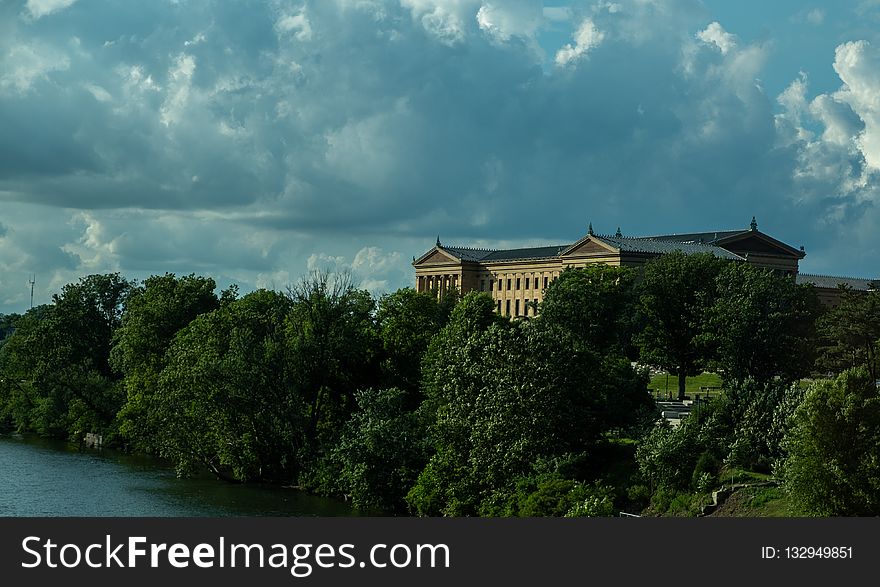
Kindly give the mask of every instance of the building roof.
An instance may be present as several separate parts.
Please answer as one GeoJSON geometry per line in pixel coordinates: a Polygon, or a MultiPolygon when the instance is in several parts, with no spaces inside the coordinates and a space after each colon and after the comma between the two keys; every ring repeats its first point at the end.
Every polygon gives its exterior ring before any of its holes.
{"type": "Polygon", "coordinates": [[[663,240],[652,237],[648,238],[642,237],[613,237],[601,235],[592,237],[624,252],[631,252],[655,254],[663,254],[680,251],[686,254],[709,253],[724,259],[744,261],[744,258],[718,246],[690,241],[663,240]]]}
{"type": "Polygon", "coordinates": [[[802,273],[798,273],[797,278],[797,284],[811,284],[816,287],[833,289],[842,285],[856,291],[868,291],[873,289],[877,289],[880,284],[880,280],[876,279],[833,276],[818,275],[802,273]]]}
{"type": "MultiPolygon", "coordinates": [[[[662,254],[678,251],[688,254],[703,253],[710,253],[718,257],[731,260],[744,260],[742,257],[718,246],[693,242],[664,241],[653,238],[635,237],[616,237],[601,235],[589,235],[594,239],[602,242],[613,248],[626,252],[654,254],[662,254]]],[[[516,261],[558,258],[562,252],[573,245],[560,245],[499,250],[495,249],[478,249],[463,247],[441,245],[442,250],[463,261],[480,262],[493,262],[516,261]]]]}
{"type": "Polygon", "coordinates": [[[569,246],[567,245],[536,247],[500,250],[496,249],[477,249],[462,247],[441,245],[441,249],[462,260],[475,262],[479,261],[484,262],[514,261],[536,259],[542,259],[558,257],[559,253],[569,246]]]}
{"type": "Polygon", "coordinates": [[[484,261],[508,261],[521,260],[540,259],[558,257],[561,252],[566,249],[570,245],[558,245],[556,246],[549,246],[502,250],[495,251],[483,258],[484,261]]]}
{"type": "Polygon", "coordinates": [[[650,239],[664,241],[672,241],[686,243],[690,242],[710,244],[736,236],[751,232],[747,229],[739,229],[735,230],[730,230],[706,232],[660,235],[645,237],[650,239]]]}
{"type": "Polygon", "coordinates": [[[494,249],[479,249],[464,247],[460,247],[441,245],[442,250],[464,261],[479,261],[484,259],[488,255],[498,251],[494,249]]]}
{"type": "MultiPolygon", "coordinates": [[[[753,235],[768,244],[799,258],[803,258],[805,254],[802,249],[798,250],[757,230],[757,224],[753,218],[750,228],[729,230],[660,235],[644,237],[629,237],[619,236],[620,232],[613,236],[589,234],[572,244],[511,249],[484,249],[442,245],[438,236],[436,250],[441,250],[455,258],[465,262],[496,262],[536,260],[558,258],[566,251],[590,239],[603,243],[610,248],[623,252],[656,255],[679,251],[686,254],[709,253],[723,259],[743,261],[744,257],[735,253],[731,249],[737,250],[736,245],[748,235],[753,235]]],[[[429,255],[430,251],[418,261],[414,261],[414,265],[429,255]]]]}

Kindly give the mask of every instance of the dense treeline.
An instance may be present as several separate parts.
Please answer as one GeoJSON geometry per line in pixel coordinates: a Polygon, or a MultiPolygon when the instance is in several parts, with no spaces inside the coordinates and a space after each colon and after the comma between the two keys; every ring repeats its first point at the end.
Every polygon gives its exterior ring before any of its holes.
{"type": "Polygon", "coordinates": [[[487,294],[436,297],[406,288],[375,299],[342,275],[314,274],[284,292],[260,290],[242,296],[234,287],[220,292],[211,278],[165,274],[135,284],[116,274],[89,276],[64,287],[51,303],[20,315],[0,316],[0,428],[80,440],[87,432],[102,434],[105,444],[170,458],[182,476],[205,468],[228,480],[278,482],[329,495],[346,496],[362,509],[423,515],[612,515],[621,509],[660,512],[687,509],[735,468],[775,473],[784,483],[799,514],[880,514],[880,470],[877,466],[880,420],[876,385],[880,336],[880,293],[846,293],[840,306],[823,314],[810,287],[746,264],[732,264],[707,255],[670,254],[647,264],[642,271],[598,265],[566,270],[548,287],[537,317],[513,321],[499,316],[487,294]],[[681,397],[686,377],[708,368],[723,373],[725,393],[702,406],[674,430],[661,419],[647,390],[647,373],[638,364],[661,367],[679,377],[681,397]],[[809,387],[801,382],[806,376],[823,377],[809,387]]]}

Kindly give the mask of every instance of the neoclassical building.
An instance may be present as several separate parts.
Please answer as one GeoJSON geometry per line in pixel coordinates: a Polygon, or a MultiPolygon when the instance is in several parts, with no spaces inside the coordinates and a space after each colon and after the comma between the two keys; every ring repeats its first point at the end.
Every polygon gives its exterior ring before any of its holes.
{"type": "Polygon", "coordinates": [[[461,292],[480,291],[489,293],[495,301],[497,312],[510,317],[533,315],[549,284],[565,268],[600,263],[616,266],[639,267],[650,259],[671,251],[681,251],[687,254],[710,253],[721,258],[753,264],[813,284],[823,302],[833,304],[839,296],[838,282],[865,291],[875,286],[871,281],[825,276],[799,276],[798,263],[806,254],[803,247],[795,248],[760,231],[754,218],[747,229],[635,237],[622,235],[619,229],[614,236],[594,234],[591,226],[587,235],[570,244],[501,250],[442,245],[438,236],[436,245],[413,262],[416,275],[416,289],[421,292],[430,291],[441,297],[453,287],[461,292]]]}

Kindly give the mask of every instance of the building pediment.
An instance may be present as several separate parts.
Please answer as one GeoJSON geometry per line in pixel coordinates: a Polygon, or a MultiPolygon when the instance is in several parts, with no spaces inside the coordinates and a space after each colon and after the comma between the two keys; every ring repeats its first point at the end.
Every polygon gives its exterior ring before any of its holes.
{"type": "Polygon", "coordinates": [[[442,247],[437,247],[435,246],[421,257],[417,259],[413,262],[413,266],[417,267],[425,265],[435,265],[439,264],[456,265],[461,265],[461,260],[443,249],[442,247]]]}
{"type": "Polygon", "coordinates": [[[749,253],[789,257],[800,259],[804,257],[805,253],[758,231],[749,231],[719,240],[714,244],[741,255],[749,253]]]}
{"type": "Polygon", "coordinates": [[[560,253],[559,257],[586,257],[600,255],[604,255],[610,253],[618,253],[619,249],[603,241],[594,235],[587,235],[564,250],[560,253]]]}

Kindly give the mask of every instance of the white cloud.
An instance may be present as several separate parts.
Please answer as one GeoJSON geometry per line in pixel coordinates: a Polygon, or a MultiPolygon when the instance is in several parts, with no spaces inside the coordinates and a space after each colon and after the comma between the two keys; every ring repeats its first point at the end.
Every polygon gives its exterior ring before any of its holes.
{"type": "Polygon", "coordinates": [[[307,258],[306,268],[310,271],[328,270],[334,272],[340,272],[350,268],[346,261],[346,257],[339,255],[330,255],[326,253],[313,253],[307,258]]]}
{"type": "Polygon", "coordinates": [[[399,268],[401,263],[401,256],[399,252],[395,251],[385,254],[380,247],[372,246],[362,248],[357,252],[351,265],[353,270],[364,277],[372,277],[378,275],[383,275],[389,271],[395,270],[399,268]]]}
{"type": "Polygon", "coordinates": [[[776,118],[777,131],[786,145],[796,150],[796,163],[792,177],[794,184],[791,197],[802,204],[820,207],[817,224],[832,233],[847,235],[820,259],[829,266],[839,263],[841,258],[863,259],[873,266],[880,249],[877,244],[877,230],[880,225],[880,99],[880,51],[865,40],[840,44],[836,49],[833,66],[842,83],[836,91],[817,95],[811,101],[807,96],[807,77],[803,74],[779,96],[778,101],[784,109],[776,118]]]}
{"type": "Polygon", "coordinates": [[[400,0],[400,5],[410,10],[413,18],[431,35],[444,44],[452,46],[463,42],[466,36],[467,28],[466,23],[475,18],[481,4],[480,0],[400,0]]]}
{"type": "Polygon", "coordinates": [[[78,212],[73,215],[71,222],[74,226],[82,226],[82,236],[75,242],[69,243],[62,246],[63,250],[79,258],[79,269],[86,273],[117,271],[120,267],[120,260],[116,250],[118,237],[114,238],[109,235],[106,225],[92,213],[86,212],[78,212]]]}
{"type": "Polygon", "coordinates": [[[175,124],[181,121],[183,111],[189,99],[192,77],[196,67],[196,61],[194,56],[185,54],[179,54],[173,66],[169,69],[168,78],[168,90],[165,101],[160,110],[160,122],[166,126],[175,124]]]}
{"type": "Polygon", "coordinates": [[[836,48],[834,67],[843,83],[839,91],[835,93],[834,98],[849,105],[864,124],[864,129],[856,140],[868,166],[875,171],[880,170],[880,49],[873,47],[868,41],[847,42],[836,48]]]}
{"type": "Polygon", "coordinates": [[[68,56],[48,47],[40,45],[17,44],[12,46],[0,60],[3,72],[0,76],[0,94],[7,93],[26,94],[38,81],[49,79],[49,74],[55,71],[64,71],[69,69],[70,63],[68,56]]]}
{"type": "Polygon", "coordinates": [[[275,26],[280,32],[287,33],[292,33],[297,40],[302,41],[309,41],[312,37],[312,30],[310,21],[304,12],[293,15],[284,15],[277,21],[275,26]]]}
{"type": "Polygon", "coordinates": [[[714,45],[724,56],[737,47],[736,36],[726,32],[718,22],[712,22],[703,30],[698,32],[696,36],[700,40],[709,45],[714,45]]]}
{"type": "Polygon", "coordinates": [[[355,280],[357,287],[366,289],[376,295],[388,292],[391,284],[400,282],[401,272],[406,270],[406,264],[402,262],[401,254],[395,250],[386,254],[380,246],[367,246],[359,249],[350,263],[344,255],[334,255],[326,253],[313,253],[308,257],[307,266],[308,271],[328,271],[332,273],[342,273],[349,272],[355,280]]]}
{"type": "Polygon", "coordinates": [[[27,0],[26,4],[26,8],[32,17],[36,19],[46,16],[64,9],[74,4],[77,0],[27,0]]]}
{"type": "Polygon", "coordinates": [[[184,42],[184,46],[192,46],[197,45],[206,41],[207,37],[204,32],[200,32],[191,39],[184,42]]]}
{"type": "Polygon", "coordinates": [[[104,88],[96,84],[88,83],[84,83],[83,86],[97,101],[102,102],[111,102],[112,98],[111,94],[104,88]]]}
{"type": "Polygon", "coordinates": [[[574,44],[567,44],[557,51],[555,61],[558,66],[566,66],[584,57],[594,48],[601,44],[605,37],[605,34],[599,30],[591,19],[587,18],[580,25],[573,38],[574,44]]]}
{"type": "Polygon", "coordinates": [[[532,39],[543,25],[545,16],[542,9],[541,2],[532,0],[509,0],[504,2],[486,2],[481,5],[476,15],[476,19],[480,29],[499,41],[506,41],[515,36],[532,39]]]}

